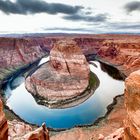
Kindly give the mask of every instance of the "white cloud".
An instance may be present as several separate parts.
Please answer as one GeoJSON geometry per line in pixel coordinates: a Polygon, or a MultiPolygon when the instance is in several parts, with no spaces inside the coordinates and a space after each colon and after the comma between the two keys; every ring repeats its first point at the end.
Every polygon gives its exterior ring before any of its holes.
{"type": "MultiPolygon", "coordinates": [[[[131,23],[131,24],[140,22],[140,14],[137,12],[129,14],[126,13],[124,9],[123,9],[125,4],[129,2],[132,2],[132,0],[81,0],[53,0],[46,0],[46,2],[54,3],[60,3],[74,6],[78,5],[87,8],[87,12],[89,7],[92,9],[88,10],[93,13],[91,15],[105,14],[105,13],[109,15],[109,17],[108,22],[101,23],[95,24],[97,23],[90,23],[82,21],[74,21],[66,20],[62,18],[63,14],[51,15],[46,13],[42,13],[33,15],[23,15],[13,14],[7,15],[1,12],[0,13],[0,19],[1,17],[0,26],[0,33],[16,33],[25,32],[23,33],[30,32],[47,32],[47,27],[48,29],[53,28],[65,28],[76,29],[81,28],[81,32],[82,32],[82,27],[83,29],[84,34],[87,28],[87,32],[88,32],[95,33],[108,32],[108,31],[112,32],[116,30],[116,28],[113,29],[113,25],[109,27],[110,23],[115,23],[115,25],[119,24],[120,23],[125,24],[125,21],[127,24],[131,23]]],[[[136,30],[130,29],[124,29],[124,33],[125,31],[132,32],[136,32],[136,30]]],[[[61,32],[61,30],[52,30],[52,31],[61,32]]],[[[138,32],[140,32],[140,29],[137,29],[137,33],[138,32]]],[[[75,32],[74,30],[72,31],[69,30],[68,32],[75,32]]],[[[62,30],[62,32],[67,32],[64,30],[62,30]]],[[[117,31],[122,31],[122,29],[121,29],[117,31]]],[[[52,32],[49,29],[48,32],[52,32]]],[[[77,32],[80,32],[80,31],[77,30],[77,32]]]]}

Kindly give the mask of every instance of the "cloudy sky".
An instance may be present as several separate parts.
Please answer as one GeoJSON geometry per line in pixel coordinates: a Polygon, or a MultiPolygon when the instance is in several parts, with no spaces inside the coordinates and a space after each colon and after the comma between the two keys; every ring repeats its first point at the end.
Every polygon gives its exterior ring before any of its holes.
{"type": "Polygon", "coordinates": [[[131,0],[0,0],[0,34],[9,33],[45,33],[43,32],[50,33],[57,32],[78,33],[112,33],[110,32],[119,33],[140,33],[140,0],[135,0],[137,1],[131,0]]]}

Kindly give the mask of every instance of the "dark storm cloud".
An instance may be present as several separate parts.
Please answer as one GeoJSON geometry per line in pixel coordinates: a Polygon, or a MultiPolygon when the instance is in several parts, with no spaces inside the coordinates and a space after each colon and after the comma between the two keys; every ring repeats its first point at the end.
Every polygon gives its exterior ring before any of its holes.
{"type": "Polygon", "coordinates": [[[109,29],[117,31],[120,30],[123,32],[124,31],[131,30],[136,31],[140,31],[140,24],[136,22],[137,23],[123,22],[119,22],[117,23],[108,23],[105,25],[104,26],[105,29],[109,29]]]}
{"type": "Polygon", "coordinates": [[[71,15],[63,16],[63,17],[65,20],[78,21],[95,22],[103,22],[107,20],[107,15],[105,14],[100,14],[92,16],[92,15],[77,14],[75,14],[71,15]]]}
{"type": "Polygon", "coordinates": [[[31,14],[41,13],[56,14],[60,13],[67,14],[75,14],[79,12],[79,11],[83,9],[83,7],[81,6],[72,6],[64,4],[56,3],[48,3],[42,0],[16,0],[16,2],[12,2],[9,0],[0,0],[0,10],[7,14],[24,14],[22,15],[31,14]]]}
{"type": "Polygon", "coordinates": [[[140,11],[140,1],[135,1],[127,3],[124,7],[127,12],[129,13],[135,11],[140,11]]]}

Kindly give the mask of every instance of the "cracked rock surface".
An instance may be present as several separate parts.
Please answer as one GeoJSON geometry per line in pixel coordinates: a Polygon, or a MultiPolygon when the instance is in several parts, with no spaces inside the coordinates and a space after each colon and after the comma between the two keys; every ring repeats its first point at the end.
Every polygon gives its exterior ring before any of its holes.
{"type": "Polygon", "coordinates": [[[60,101],[73,98],[81,94],[87,87],[89,83],[89,72],[90,72],[88,63],[87,63],[86,59],[81,50],[76,44],[75,42],[71,40],[67,40],[63,41],[61,40],[56,43],[50,53],[50,60],[49,62],[44,64],[40,67],[31,75],[27,77],[26,82],[26,86],[27,90],[31,92],[33,95],[37,95],[42,97],[48,100],[49,101],[60,101]]]}

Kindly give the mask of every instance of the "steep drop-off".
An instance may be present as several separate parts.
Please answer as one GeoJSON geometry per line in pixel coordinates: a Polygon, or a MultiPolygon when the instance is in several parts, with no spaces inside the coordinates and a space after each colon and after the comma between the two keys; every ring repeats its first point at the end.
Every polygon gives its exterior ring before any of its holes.
{"type": "Polygon", "coordinates": [[[140,140],[140,70],[135,72],[134,72],[130,74],[130,76],[126,79],[125,86],[126,84],[125,97],[125,105],[127,112],[127,118],[126,118],[124,123],[125,127],[125,140],[140,140]]]}

